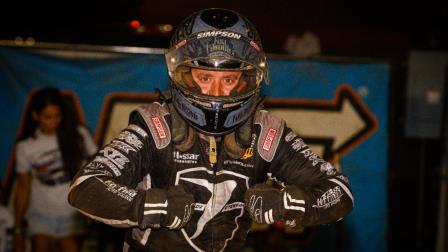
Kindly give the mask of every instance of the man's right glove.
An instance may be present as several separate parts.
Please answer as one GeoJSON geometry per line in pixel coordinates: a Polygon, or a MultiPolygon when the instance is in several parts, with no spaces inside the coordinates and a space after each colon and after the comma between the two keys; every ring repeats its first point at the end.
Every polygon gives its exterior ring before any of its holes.
{"type": "Polygon", "coordinates": [[[262,183],[248,189],[245,194],[245,208],[249,213],[253,221],[260,224],[271,224],[277,221],[283,221],[287,226],[294,227],[299,224],[301,226],[305,211],[305,205],[304,194],[302,190],[298,188],[290,186],[283,188],[285,189],[280,190],[265,183],[262,183]]]}
{"type": "Polygon", "coordinates": [[[141,228],[145,228],[149,227],[154,228],[166,227],[170,229],[180,229],[185,226],[191,217],[194,209],[195,201],[193,195],[184,191],[182,186],[169,187],[169,190],[157,189],[151,189],[146,192],[146,198],[143,213],[143,219],[140,225],[141,228]]]}

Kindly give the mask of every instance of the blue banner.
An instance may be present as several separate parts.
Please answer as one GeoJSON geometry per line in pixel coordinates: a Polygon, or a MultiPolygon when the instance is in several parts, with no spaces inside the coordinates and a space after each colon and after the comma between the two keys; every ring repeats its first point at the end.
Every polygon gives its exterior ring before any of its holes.
{"type": "MultiPolygon", "coordinates": [[[[355,199],[355,209],[343,220],[343,232],[333,225],[317,228],[317,234],[321,234],[308,246],[307,251],[318,251],[318,247],[327,251],[334,251],[334,246],[329,244],[342,243],[343,251],[355,252],[364,251],[386,251],[387,210],[387,168],[388,138],[387,131],[388,105],[389,65],[381,62],[363,62],[311,60],[272,59],[269,62],[271,77],[271,85],[262,89],[268,98],[266,107],[283,116],[291,127],[296,129],[302,137],[322,155],[333,160],[349,177],[355,199]],[[334,241],[335,237],[342,241],[334,241]]],[[[37,50],[7,47],[0,47],[0,108],[3,118],[0,128],[4,136],[0,144],[0,173],[4,186],[10,181],[12,172],[10,165],[14,143],[29,92],[36,88],[51,86],[73,91],[79,101],[80,111],[92,133],[97,133],[104,124],[99,114],[110,104],[105,101],[112,95],[131,93],[147,93],[154,92],[155,88],[166,89],[168,85],[167,72],[163,55],[145,55],[141,54],[62,52],[55,50],[37,50]]]]}

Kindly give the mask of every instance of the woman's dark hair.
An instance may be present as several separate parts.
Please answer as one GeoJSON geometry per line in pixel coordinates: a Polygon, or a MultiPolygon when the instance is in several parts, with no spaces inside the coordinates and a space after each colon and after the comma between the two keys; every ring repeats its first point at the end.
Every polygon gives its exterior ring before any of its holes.
{"type": "Polygon", "coordinates": [[[83,138],[78,130],[80,123],[78,115],[70,104],[67,103],[59,89],[52,87],[46,87],[33,92],[28,106],[25,112],[25,118],[23,123],[23,127],[17,139],[17,141],[23,140],[30,137],[35,137],[35,132],[38,126],[32,115],[32,112],[39,114],[49,105],[55,105],[59,107],[61,111],[61,122],[57,130],[57,137],[59,146],[62,156],[64,168],[72,178],[75,175],[81,164],[83,159],[87,158],[87,154],[83,138]]]}

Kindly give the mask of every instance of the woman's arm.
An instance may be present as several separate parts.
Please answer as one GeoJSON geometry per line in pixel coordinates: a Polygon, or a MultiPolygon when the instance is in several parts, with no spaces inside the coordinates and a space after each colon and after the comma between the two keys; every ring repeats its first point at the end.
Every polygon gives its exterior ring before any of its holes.
{"type": "Polygon", "coordinates": [[[15,210],[15,214],[14,218],[15,222],[15,226],[20,228],[22,225],[24,216],[28,206],[29,199],[30,193],[30,189],[31,177],[29,172],[25,172],[27,173],[18,173],[17,176],[17,180],[18,178],[16,189],[14,202],[15,210]]]}

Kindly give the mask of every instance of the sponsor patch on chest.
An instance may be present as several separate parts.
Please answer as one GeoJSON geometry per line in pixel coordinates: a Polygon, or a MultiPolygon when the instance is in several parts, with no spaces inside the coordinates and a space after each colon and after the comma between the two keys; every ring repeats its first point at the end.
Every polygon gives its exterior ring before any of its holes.
{"type": "Polygon", "coordinates": [[[167,138],[167,135],[159,117],[152,117],[151,119],[154,125],[157,132],[158,136],[160,139],[164,139],[167,138]]]}
{"type": "Polygon", "coordinates": [[[174,151],[173,154],[173,159],[175,163],[186,163],[195,164],[198,162],[199,154],[189,153],[181,153],[178,151],[174,151]]]}
{"type": "Polygon", "coordinates": [[[273,128],[269,128],[268,132],[267,133],[262,146],[263,150],[269,151],[271,149],[273,142],[274,139],[276,135],[277,131],[277,130],[273,128]]]}

